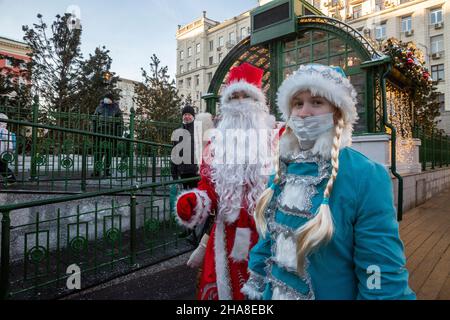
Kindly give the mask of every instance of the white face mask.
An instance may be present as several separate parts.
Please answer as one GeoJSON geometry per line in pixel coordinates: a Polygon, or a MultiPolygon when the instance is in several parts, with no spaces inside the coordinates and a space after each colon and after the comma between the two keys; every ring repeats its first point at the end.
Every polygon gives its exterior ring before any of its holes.
{"type": "Polygon", "coordinates": [[[291,116],[288,124],[301,143],[307,144],[316,141],[319,136],[328,131],[334,128],[334,122],[333,113],[327,113],[322,115],[314,116],[303,118],[296,116],[291,116]]]}

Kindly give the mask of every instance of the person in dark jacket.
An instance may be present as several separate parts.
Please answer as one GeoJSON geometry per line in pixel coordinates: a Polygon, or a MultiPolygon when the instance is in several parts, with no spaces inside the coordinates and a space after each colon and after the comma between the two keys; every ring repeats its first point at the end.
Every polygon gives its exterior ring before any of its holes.
{"type": "MultiPolygon", "coordinates": [[[[184,161],[177,165],[172,159],[171,164],[171,173],[174,180],[191,178],[198,176],[198,166],[195,162],[194,145],[194,130],[195,110],[192,106],[186,105],[182,110],[183,126],[179,129],[184,129],[188,131],[190,135],[191,139],[191,154],[188,162],[184,162],[184,161]]],[[[183,184],[184,189],[188,189],[195,188],[198,181],[193,181],[191,182],[187,182],[183,184]]],[[[174,147],[183,141],[183,137],[180,137],[178,141],[173,141],[173,145],[174,147]]],[[[183,158],[183,150],[181,150],[179,156],[183,158]]]]}
{"type": "MultiPolygon", "coordinates": [[[[104,98],[96,109],[93,116],[93,132],[118,137],[122,137],[123,131],[123,116],[119,106],[114,100],[112,93],[107,93],[104,98]]],[[[110,170],[114,148],[116,147],[115,139],[96,137],[94,140],[94,171],[92,176],[100,176],[102,169],[104,172],[105,176],[111,176],[110,170]],[[103,159],[105,158],[104,162],[102,165],[103,159]]]]}

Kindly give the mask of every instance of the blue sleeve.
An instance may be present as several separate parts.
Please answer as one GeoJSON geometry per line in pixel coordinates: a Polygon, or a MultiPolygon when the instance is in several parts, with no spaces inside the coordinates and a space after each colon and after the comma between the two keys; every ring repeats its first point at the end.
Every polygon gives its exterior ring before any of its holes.
{"type": "Polygon", "coordinates": [[[265,238],[261,237],[259,239],[255,246],[252,249],[249,254],[249,260],[248,264],[249,274],[249,278],[243,287],[242,291],[247,297],[252,300],[261,300],[263,297],[263,293],[265,289],[265,278],[266,274],[265,269],[266,265],[266,261],[271,255],[271,239],[269,233],[267,233],[265,238]]]}
{"type": "Polygon", "coordinates": [[[403,244],[399,235],[399,230],[393,198],[392,183],[388,172],[382,165],[371,162],[362,180],[359,174],[360,184],[357,195],[358,204],[354,228],[354,260],[355,272],[358,279],[358,299],[416,299],[415,293],[408,287],[408,272],[405,267],[406,261],[403,244]]]}

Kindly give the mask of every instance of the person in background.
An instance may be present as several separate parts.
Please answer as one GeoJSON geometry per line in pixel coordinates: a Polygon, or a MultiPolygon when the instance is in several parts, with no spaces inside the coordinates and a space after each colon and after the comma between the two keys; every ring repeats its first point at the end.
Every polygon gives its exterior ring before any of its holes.
{"type": "MultiPolygon", "coordinates": [[[[107,93],[104,97],[100,104],[96,109],[93,116],[93,129],[94,133],[98,133],[115,137],[122,137],[123,131],[123,115],[118,104],[114,100],[113,93],[107,93]]],[[[101,175],[101,171],[99,167],[102,167],[105,176],[110,176],[111,174],[110,168],[111,166],[113,151],[116,145],[115,140],[101,137],[96,137],[94,140],[94,171],[92,175],[94,177],[98,177],[101,175]],[[98,165],[103,162],[103,167],[98,165]]]]}
{"type": "MultiPolygon", "coordinates": [[[[7,129],[7,122],[0,122],[0,173],[6,181],[8,183],[15,183],[16,179],[14,174],[12,170],[8,166],[8,162],[4,159],[4,155],[8,152],[12,152],[14,149],[14,139],[15,135],[7,129]]],[[[4,114],[0,112],[0,119],[4,119],[6,120],[9,118],[4,114]]]]}

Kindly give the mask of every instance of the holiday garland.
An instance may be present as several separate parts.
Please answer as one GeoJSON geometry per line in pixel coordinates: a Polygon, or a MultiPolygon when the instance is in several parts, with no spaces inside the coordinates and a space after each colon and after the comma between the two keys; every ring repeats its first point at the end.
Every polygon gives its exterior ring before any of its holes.
{"type": "MultiPolygon", "coordinates": [[[[424,127],[430,130],[436,128],[436,122],[435,118],[439,115],[439,104],[437,100],[438,93],[429,72],[425,66],[425,62],[421,50],[417,48],[413,42],[404,43],[394,38],[391,38],[386,41],[383,52],[391,57],[394,64],[394,68],[405,77],[413,108],[415,122],[414,125],[424,127]]],[[[409,108],[409,105],[405,105],[404,108],[409,108]]]]}

